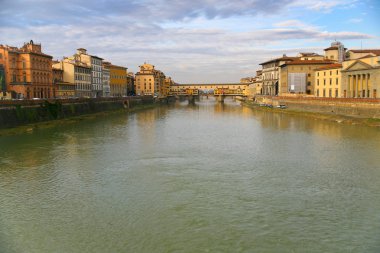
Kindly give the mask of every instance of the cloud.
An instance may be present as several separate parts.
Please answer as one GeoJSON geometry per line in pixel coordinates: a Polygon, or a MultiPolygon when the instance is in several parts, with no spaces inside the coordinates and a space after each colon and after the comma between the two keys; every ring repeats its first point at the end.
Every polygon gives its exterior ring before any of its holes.
{"type": "MultiPolygon", "coordinates": [[[[139,65],[145,61],[152,63],[179,82],[220,81],[236,82],[249,71],[253,73],[259,67],[258,63],[283,54],[294,55],[300,51],[316,51],[322,54],[322,49],[329,45],[330,41],[335,39],[344,41],[372,39],[373,35],[351,30],[332,32],[327,28],[301,21],[297,15],[289,15],[288,9],[307,10],[313,12],[326,9],[323,1],[309,0],[310,6],[299,0],[268,0],[264,1],[254,0],[239,0],[232,2],[225,0],[204,0],[182,1],[152,0],[130,1],[107,0],[95,1],[86,0],[82,1],[72,0],[60,1],[40,0],[28,1],[14,0],[5,2],[0,10],[0,33],[3,39],[0,43],[18,46],[31,39],[42,44],[44,52],[51,55],[56,59],[74,54],[76,48],[82,47],[87,48],[89,53],[97,55],[115,64],[126,66],[132,71],[136,72],[139,65]],[[287,14],[287,20],[279,19],[280,14],[287,14]],[[264,23],[264,26],[255,26],[256,23],[264,23]],[[243,25],[246,29],[234,29],[243,25]],[[22,2],[23,8],[17,8],[22,2]],[[253,23],[247,26],[247,21],[253,23]]],[[[333,1],[334,6],[343,6],[342,1],[333,1]]],[[[333,8],[330,3],[329,8],[333,8]]]]}
{"type": "Polygon", "coordinates": [[[351,19],[350,19],[346,22],[351,23],[355,23],[353,24],[357,23],[361,23],[363,20],[364,19],[357,18],[353,18],[351,19]]]}

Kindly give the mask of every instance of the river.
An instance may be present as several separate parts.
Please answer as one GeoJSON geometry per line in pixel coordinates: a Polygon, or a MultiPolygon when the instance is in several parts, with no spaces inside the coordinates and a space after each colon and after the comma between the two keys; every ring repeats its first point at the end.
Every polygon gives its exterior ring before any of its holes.
{"type": "Polygon", "coordinates": [[[121,113],[61,125],[24,134],[0,137],[0,252],[239,252],[380,252],[380,128],[341,124],[293,115],[254,110],[227,99],[223,105],[210,98],[188,105],[187,101],[129,114],[121,113]]]}

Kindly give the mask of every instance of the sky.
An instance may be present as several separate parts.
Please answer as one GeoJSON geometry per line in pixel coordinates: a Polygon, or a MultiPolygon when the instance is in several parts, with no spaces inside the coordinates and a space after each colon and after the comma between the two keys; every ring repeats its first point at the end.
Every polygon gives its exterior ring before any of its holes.
{"type": "Polygon", "coordinates": [[[62,1],[46,0],[0,0],[0,44],[20,47],[31,39],[36,43],[41,43],[44,52],[59,60],[63,57],[73,55],[77,48],[86,48],[89,54],[96,55],[117,65],[128,67],[128,71],[137,72],[138,66],[146,62],[152,64],[176,82],[186,83],[239,82],[240,78],[252,76],[261,68],[260,63],[283,55],[294,56],[300,52],[313,52],[324,54],[323,49],[329,47],[334,40],[341,41],[348,49],[373,48],[380,48],[380,0],[218,0],[66,0],[62,1]]]}

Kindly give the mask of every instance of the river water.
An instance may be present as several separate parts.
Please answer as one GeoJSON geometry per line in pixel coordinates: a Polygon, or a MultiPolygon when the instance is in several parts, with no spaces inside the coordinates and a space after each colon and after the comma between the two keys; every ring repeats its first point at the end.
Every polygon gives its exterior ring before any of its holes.
{"type": "Polygon", "coordinates": [[[380,129],[372,127],[354,126],[271,112],[255,111],[228,99],[222,105],[209,98],[188,106],[187,101],[135,113],[104,116],[14,136],[0,137],[0,252],[245,252],[380,252],[380,129]]]}

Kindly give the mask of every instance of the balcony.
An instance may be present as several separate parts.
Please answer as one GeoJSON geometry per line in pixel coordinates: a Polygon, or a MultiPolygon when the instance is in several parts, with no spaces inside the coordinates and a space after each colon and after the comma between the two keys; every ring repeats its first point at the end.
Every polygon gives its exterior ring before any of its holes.
{"type": "Polygon", "coordinates": [[[10,82],[10,85],[32,85],[32,82],[10,82]]]}

